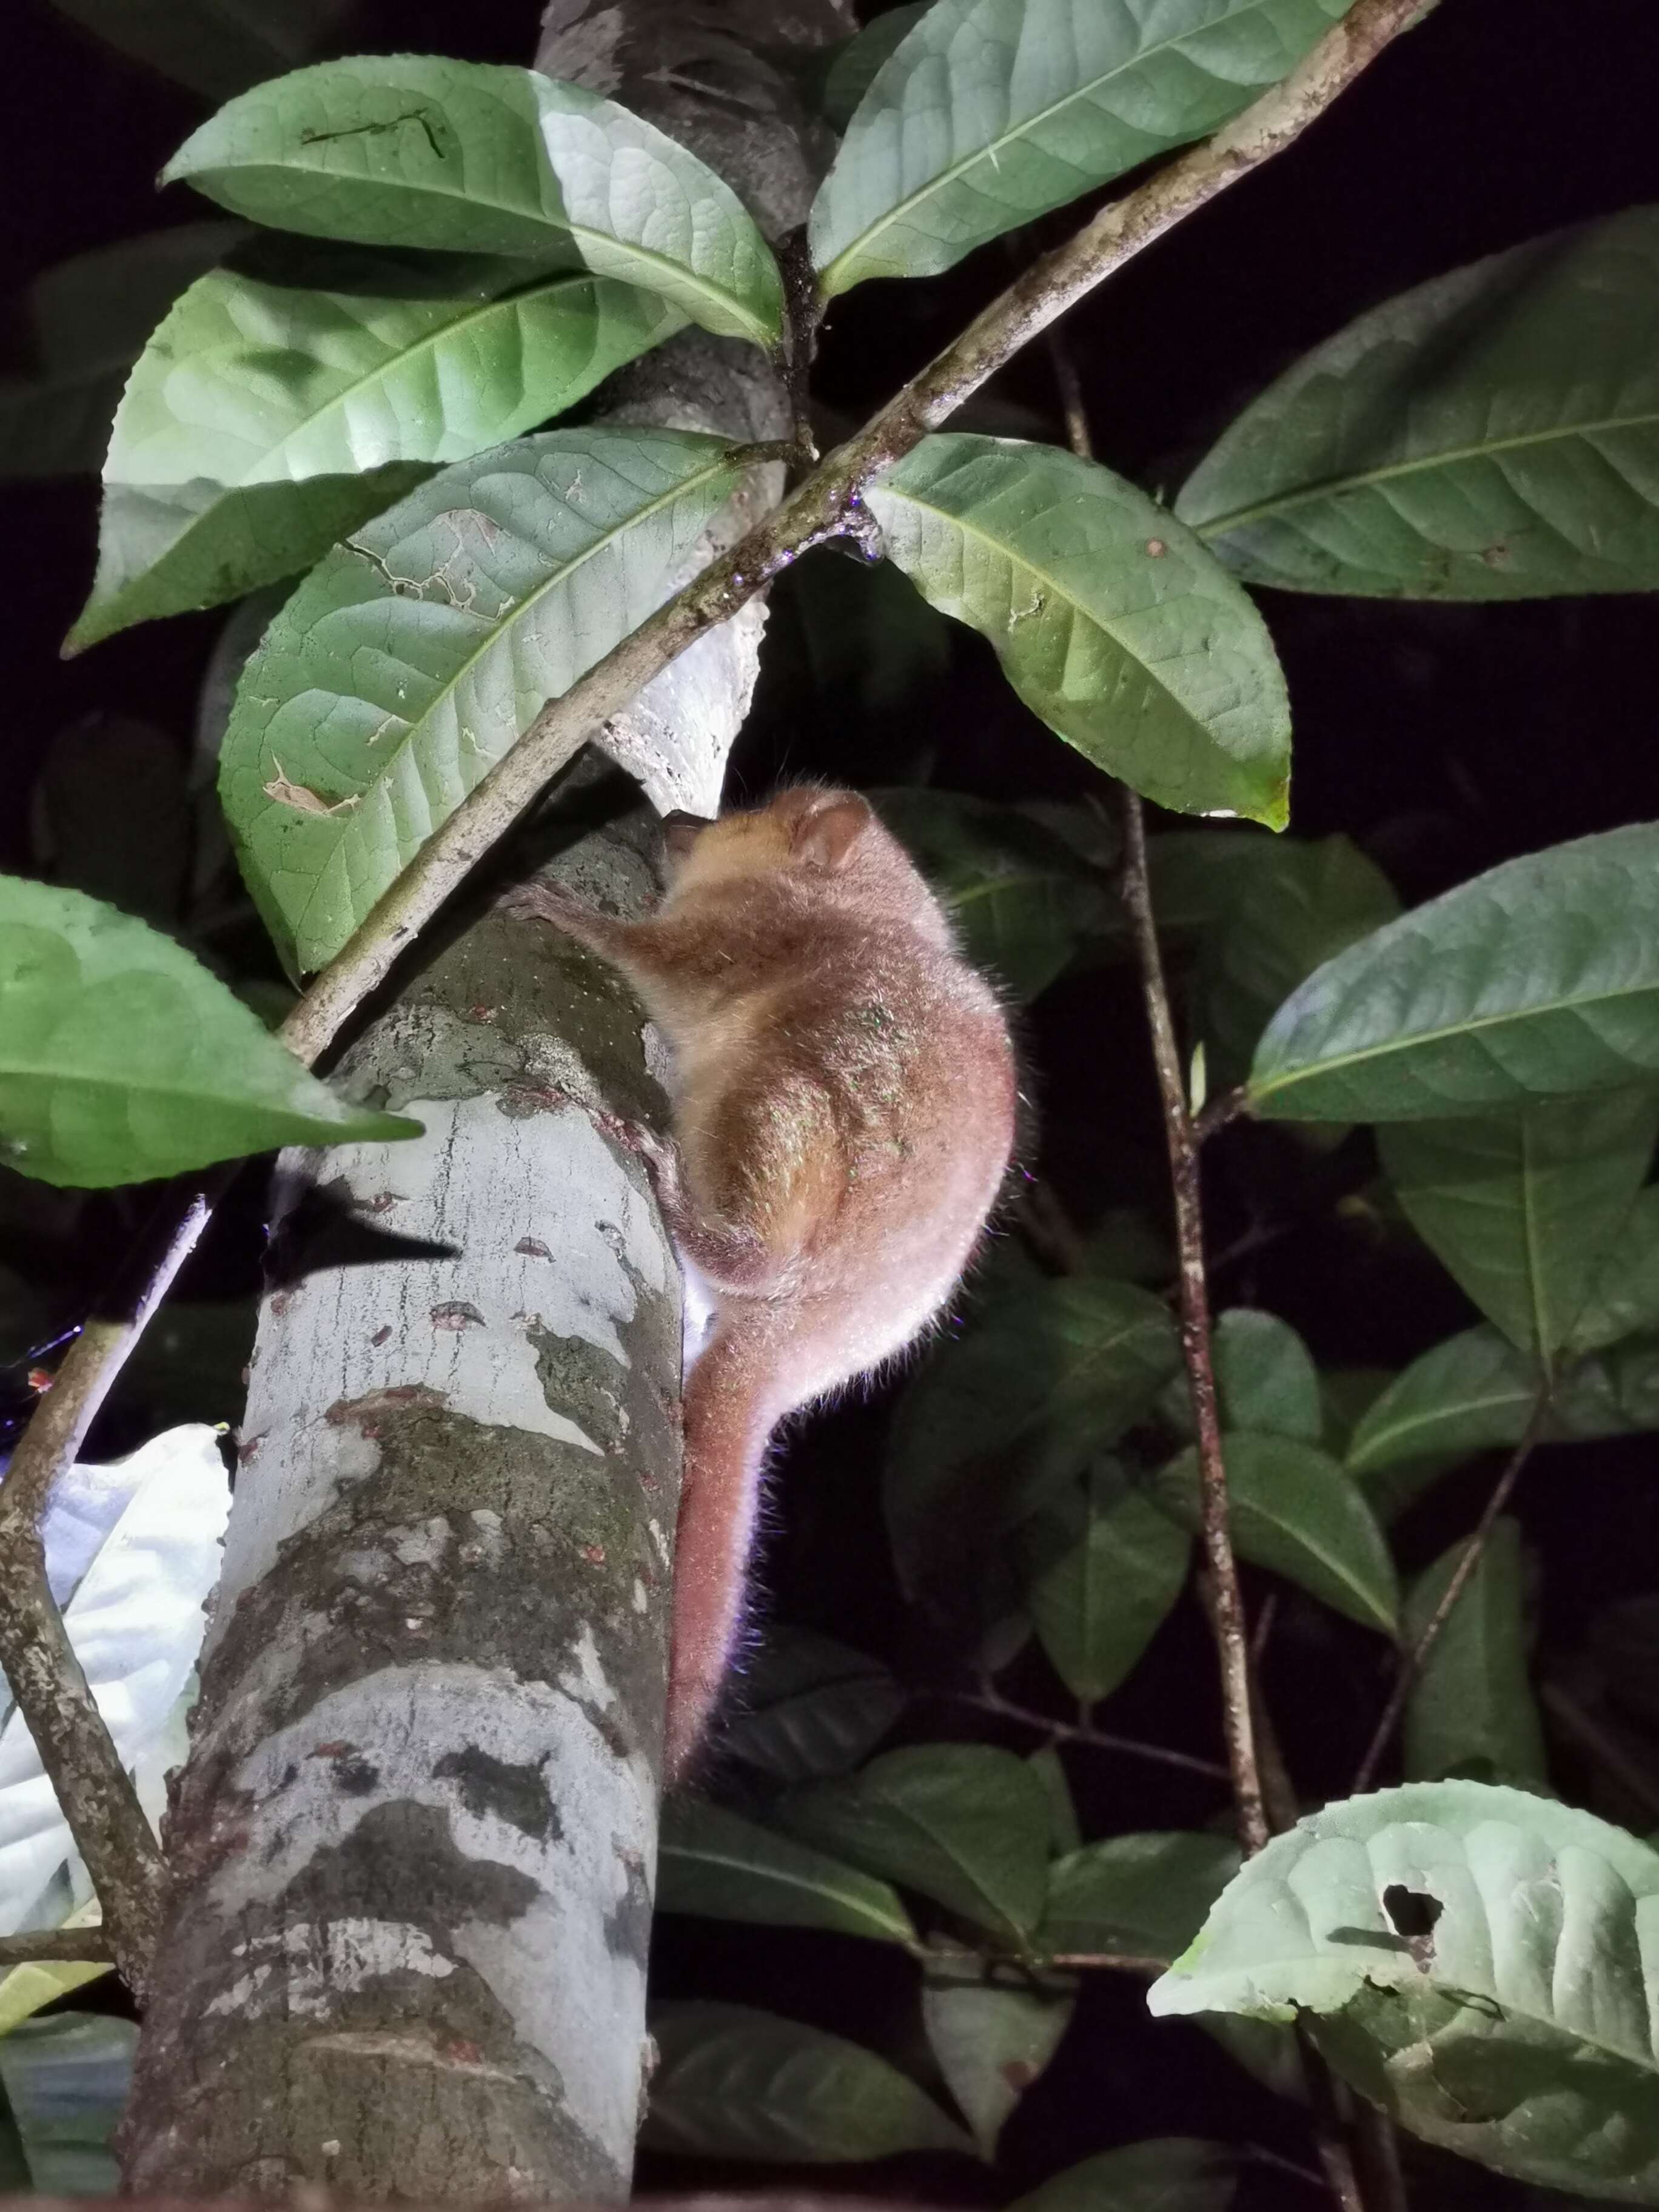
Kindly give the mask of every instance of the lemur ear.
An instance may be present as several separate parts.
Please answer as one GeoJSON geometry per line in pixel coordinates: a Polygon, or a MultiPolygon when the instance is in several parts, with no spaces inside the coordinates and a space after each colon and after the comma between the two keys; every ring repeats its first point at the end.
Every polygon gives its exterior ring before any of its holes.
{"type": "Polygon", "coordinates": [[[680,862],[687,856],[699,836],[711,824],[707,819],[685,812],[670,812],[663,819],[663,835],[665,852],[671,860],[680,862]]]}
{"type": "Polygon", "coordinates": [[[802,817],[795,830],[795,853],[800,860],[829,872],[838,871],[847,864],[857,842],[873,820],[872,810],[866,799],[856,794],[841,794],[802,817]]]}

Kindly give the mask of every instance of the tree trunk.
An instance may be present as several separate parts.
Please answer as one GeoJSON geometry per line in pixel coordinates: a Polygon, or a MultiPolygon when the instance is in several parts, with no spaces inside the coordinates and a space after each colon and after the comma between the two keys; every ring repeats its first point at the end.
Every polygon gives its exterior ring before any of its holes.
{"type": "MultiPolygon", "coordinates": [[[[247,2197],[321,2185],[348,2197],[441,2201],[613,2199],[626,2196],[645,2073],[644,2003],[678,1448],[679,1278],[626,1127],[663,1115],[652,1036],[611,973],[535,925],[486,911],[428,963],[346,1055],[343,1080],[426,1123],[419,1142],[284,1157],[276,1278],[260,1316],[232,1522],[188,1763],[167,1823],[175,1903],[155,1972],[122,2147],[130,2192],[247,2197]]],[[[553,3],[537,62],[647,112],[723,171],[775,237],[805,217],[816,150],[787,87],[757,52],[844,33],[837,0],[553,3]]],[[[605,730],[604,744],[663,805],[709,812],[754,680],[759,611],[707,638],[605,730]]],[[[603,413],[752,437],[782,435],[786,415],[772,370],[753,349],[689,332],[616,380],[603,413]]],[[[651,888],[642,836],[610,829],[571,844],[556,872],[599,905],[635,909],[651,888]]],[[[725,544],[753,519],[755,492],[714,533],[725,544]]]]}

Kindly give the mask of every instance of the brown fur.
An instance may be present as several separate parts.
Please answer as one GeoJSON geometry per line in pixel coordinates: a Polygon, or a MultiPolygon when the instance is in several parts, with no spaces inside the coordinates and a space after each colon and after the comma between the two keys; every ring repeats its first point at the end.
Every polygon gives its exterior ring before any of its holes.
{"type": "Polygon", "coordinates": [[[597,915],[556,887],[533,884],[519,901],[622,969],[674,1047],[676,1153],[653,1158],[659,1196],[681,1253],[712,1289],[716,1322],[686,1385],[684,1479],[678,1534],[665,1764],[671,1778],[683,1772],[708,1721],[740,1625],[744,1576],[767,1441],[783,1416],[903,1352],[936,1316],[963,1272],[995,1199],[1014,1139],[1015,1073],[1006,1027],[991,989],[957,954],[944,914],[902,849],[856,793],[799,787],[706,827],[674,817],[666,831],[672,883],[659,912],[633,923],[597,915]]]}

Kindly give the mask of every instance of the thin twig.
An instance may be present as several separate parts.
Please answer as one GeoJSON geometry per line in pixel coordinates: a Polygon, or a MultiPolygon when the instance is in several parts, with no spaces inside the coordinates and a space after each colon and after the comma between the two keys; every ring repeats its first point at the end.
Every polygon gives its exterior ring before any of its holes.
{"type": "MultiPolygon", "coordinates": [[[[763,522],[539,713],[518,741],[424,845],[282,1025],[283,1041],[307,1066],[322,1054],[461,882],[588,738],[698,637],[732,616],[807,548],[840,535],[870,535],[863,491],[1078,301],[1176,225],[1293,143],[1419,14],[1423,0],[1359,0],[1289,75],[1231,123],[1101,211],[1069,241],[1037,260],[859,434],[825,461],[763,522]]],[[[64,1799],[64,1810],[98,1887],[124,1975],[139,1987],[161,1889],[153,1845],[131,1828],[131,1790],[113,1783],[119,1759],[57,1625],[33,1530],[0,1559],[0,1607],[17,1632],[0,1622],[0,1652],[21,1711],[64,1799]],[[90,1808],[74,1805],[82,1775],[94,1777],[100,1802],[90,1808]],[[131,1878],[118,1870],[122,1831],[131,1855],[131,1878]],[[90,1835],[91,1820],[111,1820],[108,1843],[90,1835]]],[[[137,1339],[135,1325],[84,1335],[59,1372],[70,1403],[96,1410],[137,1339]]],[[[39,1500],[74,1454],[52,1422],[31,1445],[44,1406],[17,1449],[33,1472],[18,1493],[39,1500]]],[[[180,1225],[186,1250],[200,1229],[180,1225]]]]}
{"type": "Polygon", "coordinates": [[[1349,1794],[1360,1795],[1372,1788],[1376,1773],[1425,1662],[1479,1564],[1492,1529],[1542,1433],[1550,1412],[1552,1399],[1547,1382],[1540,1389],[1521,1438],[1502,1472],[1440,1599],[1413,1649],[1403,1653],[1395,1684],[1357,1772],[1349,1794]]]}
{"type": "Polygon", "coordinates": [[[1247,2162],[1290,2174],[1315,2188],[1323,2190],[1327,2185],[1322,2175],[1293,2160],[1259,2145],[1242,2146],[1239,2155],[1247,2162]]]}
{"type": "Polygon", "coordinates": [[[1142,1976],[1158,1976],[1166,1972],[1170,1963],[1169,1960],[1149,1956],[1132,1956],[1093,1953],[1043,1954],[1040,1961],[1042,1966],[1080,1971],[1115,1971],[1142,1976]]]}
{"type": "Polygon", "coordinates": [[[1010,1702],[989,1688],[978,1692],[956,1692],[955,1700],[1043,1734],[1053,1741],[1065,1741],[1109,1753],[1142,1759],[1225,1783],[1230,1771],[1222,1763],[1152,1743],[1083,1725],[1058,1721],[1010,1702]]]}
{"type": "Polygon", "coordinates": [[[1207,1102],[1194,1119],[1194,1135],[1200,1146],[1211,1137],[1245,1113],[1248,1106],[1248,1091],[1245,1085],[1236,1085],[1220,1093],[1207,1102]]]}
{"type": "Polygon", "coordinates": [[[70,1963],[98,1965],[113,1963],[113,1953],[107,1928],[95,1924],[80,1929],[63,1929],[24,1933],[0,1938],[0,1972],[28,1964],[70,1963]]]}
{"type": "Polygon", "coordinates": [[[1659,1780],[1640,1765],[1610,1732],[1566,1688],[1547,1680],[1540,1685],[1540,1698],[1545,1708],[1592,1760],[1640,1805],[1650,1820],[1659,1822],[1659,1780]]]}

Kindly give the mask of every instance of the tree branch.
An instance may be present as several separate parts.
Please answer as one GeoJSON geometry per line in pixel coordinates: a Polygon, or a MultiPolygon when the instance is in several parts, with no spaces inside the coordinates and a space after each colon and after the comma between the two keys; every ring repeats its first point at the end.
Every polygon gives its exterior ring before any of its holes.
{"type": "Polygon", "coordinates": [[[55,1963],[94,1964],[112,1963],[114,1955],[108,1928],[95,1924],[79,1929],[67,1928],[23,1933],[0,1938],[0,1972],[22,1965],[55,1963]]]}
{"type": "Polygon", "coordinates": [[[1403,1653],[1396,1680],[1355,1777],[1350,1795],[1359,1795],[1372,1788],[1376,1772],[1423,1666],[1479,1564],[1492,1532],[1542,1432],[1553,1400],[1547,1382],[1540,1389],[1522,1436],[1500,1474],[1443,1595],[1413,1650],[1403,1653]]]}
{"type": "MultiPolygon", "coordinates": [[[[1359,0],[1291,74],[1231,124],[1101,211],[1070,240],[1041,258],[775,512],[544,709],[487,777],[428,840],[283,1024],[283,1039],[307,1066],[317,1060],[471,869],[597,729],[708,629],[728,619],[805,550],[838,535],[869,533],[863,487],[903,456],[1068,308],[1176,224],[1294,142],[1420,13],[1423,0],[1359,0]]],[[[42,1426],[43,1404],[13,1458],[27,1470],[0,1522],[0,1540],[13,1534],[0,1565],[0,1660],[55,1783],[67,1792],[64,1808],[97,1885],[124,1974],[138,1986],[160,1896],[160,1866],[146,1825],[141,1836],[130,1818],[135,1803],[114,1751],[47,1595],[32,1512],[72,1455],[153,1310],[206,1220],[208,1200],[168,1243],[176,1257],[152,1274],[154,1293],[128,1322],[88,1329],[59,1370],[64,1409],[42,1426]],[[76,1807],[84,1777],[98,1800],[76,1807]]],[[[1260,1804],[1247,1757],[1235,1756],[1243,1820],[1259,1828],[1260,1804]]]]}
{"type": "Polygon", "coordinates": [[[1101,1730],[1086,1725],[1064,1723],[1021,1707],[989,1688],[976,1693],[957,1692],[957,1701],[1047,1735],[1052,1741],[1062,1741],[1158,1763],[1223,1783],[1229,1778],[1227,1768],[1218,1762],[1153,1743],[1101,1730]]]}

